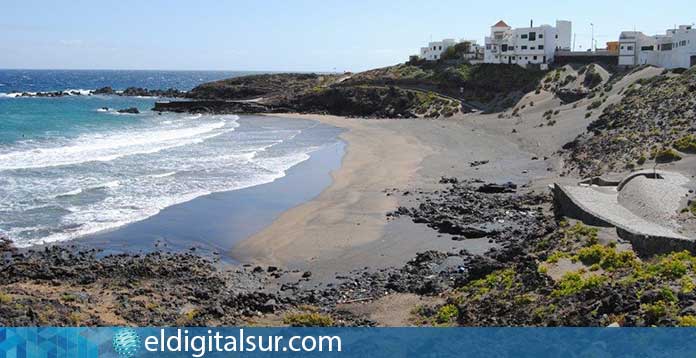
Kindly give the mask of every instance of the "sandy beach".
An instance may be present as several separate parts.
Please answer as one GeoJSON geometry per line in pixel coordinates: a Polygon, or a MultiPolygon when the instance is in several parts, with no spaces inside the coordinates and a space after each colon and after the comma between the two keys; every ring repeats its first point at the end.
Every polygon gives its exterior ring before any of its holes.
{"type": "Polygon", "coordinates": [[[355,119],[330,116],[289,114],[284,117],[312,119],[346,129],[341,137],[347,144],[347,152],[340,168],[332,173],[333,183],[316,198],[287,211],[264,230],[241,242],[232,249],[231,256],[242,262],[277,265],[287,268],[312,271],[315,278],[330,280],[337,273],[366,267],[377,268],[400,265],[412,258],[416,253],[428,250],[466,249],[473,253],[483,253],[492,245],[485,239],[458,242],[445,238],[423,225],[417,225],[406,219],[388,220],[386,215],[408,201],[409,196],[389,194],[388,190],[392,188],[403,190],[434,187],[443,175],[461,178],[474,178],[487,181],[524,183],[546,176],[549,163],[531,159],[537,155],[525,151],[512,140],[499,134],[491,134],[481,125],[467,117],[451,120],[377,120],[355,119]],[[487,159],[492,164],[480,167],[471,167],[470,162],[487,159]]]}

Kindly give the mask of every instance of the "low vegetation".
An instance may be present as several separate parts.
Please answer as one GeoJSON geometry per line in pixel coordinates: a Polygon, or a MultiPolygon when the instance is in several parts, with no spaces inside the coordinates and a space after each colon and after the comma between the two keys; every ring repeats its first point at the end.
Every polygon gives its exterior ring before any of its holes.
{"type": "Polygon", "coordinates": [[[522,259],[509,267],[497,270],[463,285],[449,295],[446,303],[431,309],[421,308],[417,313],[436,322],[447,322],[455,317],[460,325],[499,325],[502,321],[506,325],[543,325],[604,326],[614,323],[630,326],[695,326],[696,314],[689,307],[696,302],[696,256],[684,251],[642,260],[629,250],[621,249],[613,242],[598,243],[598,229],[581,224],[570,225],[567,221],[560,221],[558,230],[550,236],[535,243],[539,259],[522,259]]]}
{"type": "Polygon", "coordinates": [[[679,73],[669,73],[643,79],[628,87],[623,93],[623,99],[615,105],[607,106],[599,118],[590,124],[587,132],[564,146],[567,167],[583,176],[591,176],[625,168],[635,164],[644,165],[646,153],[659,163],[667,163],[682,159],[682,153],[687,155],[696,152],[696,139],[692,133],[696,128],[692,119],[696,113],[696,67],[679,73]]]}
{"type": "Polygon", "coordinates": [[[301,313],[289,313],[285,315],[283,319],[283,323],[295,327],[328,327],[334,325],[334,321],[330,316],[316,312],[303,312],[301,313]]]}
{"type": "Polygon", "coordinates": [[[372,70],[356,74],[349,79],[341,83],[341,86],[372,85],[392,85],[405,88],[417,88],[425,90],[435,90],[440,93],[455,97],[460,97],[469,102],[478,104],[490,110],[512,107],[527,92],[533,91],[544,76],[545,72],[524,69],[516,65],[472,64],[465,63],[455,64],[449,64],[445,62],[436,62],[425,61],[414,64],[404,64],[372,70]]]}

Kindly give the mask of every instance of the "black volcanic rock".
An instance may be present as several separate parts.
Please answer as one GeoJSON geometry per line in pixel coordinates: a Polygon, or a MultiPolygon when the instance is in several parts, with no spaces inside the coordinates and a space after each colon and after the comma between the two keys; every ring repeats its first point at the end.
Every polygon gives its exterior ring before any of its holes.
{"type": "Polygon", "coordinates": [[[98,89],[93,92],[94,94],[105,95],[112,95],[116,92],[109,86],[105,87],[103,87],[98,89]]]}
{"type": "Polygon", "coordinates": [[[133,107],[129,107],[131,108],[121,109],[117,111],[118,113],[129,114],[139,114],[140,112],[137,108],[133,107]]]}

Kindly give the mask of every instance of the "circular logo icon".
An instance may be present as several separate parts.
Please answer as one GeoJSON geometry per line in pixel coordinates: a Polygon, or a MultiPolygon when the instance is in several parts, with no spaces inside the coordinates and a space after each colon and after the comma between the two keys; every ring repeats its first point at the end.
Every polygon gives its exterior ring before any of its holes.
{"type": "Polygon", "coordinates": [[[123,358],[131,358],[135,356],[139,349],[141,341],[139,336],[135,330],[131,328],[123,328],[117,330],[113,337],[112,341],[114,349],[119,356],[123,358]]]}

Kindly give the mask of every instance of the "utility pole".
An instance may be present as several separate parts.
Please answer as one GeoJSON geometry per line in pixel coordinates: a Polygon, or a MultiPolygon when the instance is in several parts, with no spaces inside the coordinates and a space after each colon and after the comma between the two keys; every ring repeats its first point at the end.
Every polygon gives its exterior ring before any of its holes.
{"type": "Polygon", "coordinates": [[[573,37],[572,51],[574,52],[575,51],[575,47],[577,35],[576,32],[573,37]]]}
{"type": "Polygon", "coordinates": [[[594,37],[594,25],[595,24],[591,23],[591,31],[592,35],[591,44],[591,49],[594,51],[596,51],[596,49],[594,37]]]}

